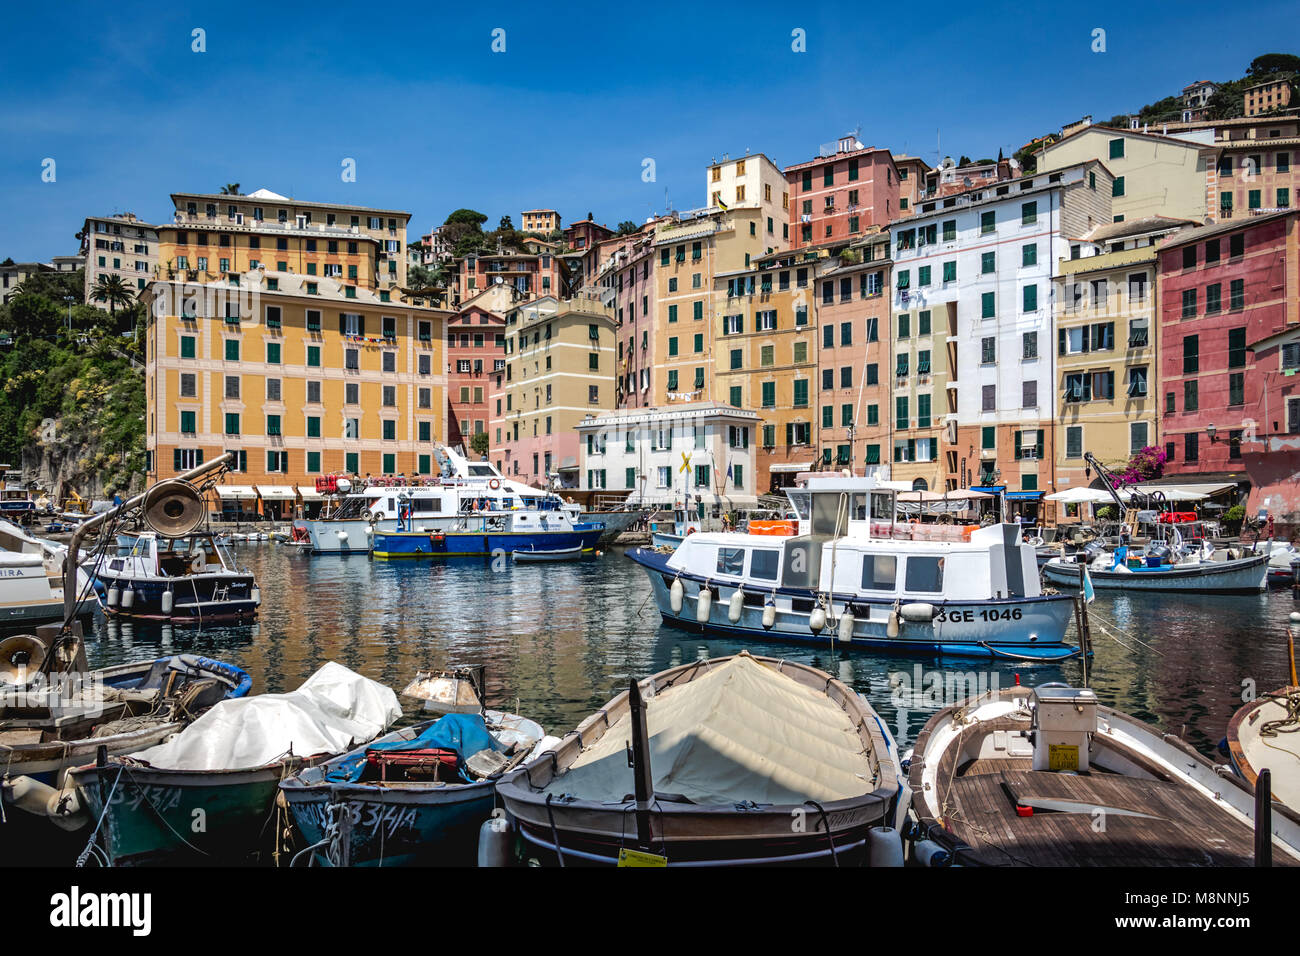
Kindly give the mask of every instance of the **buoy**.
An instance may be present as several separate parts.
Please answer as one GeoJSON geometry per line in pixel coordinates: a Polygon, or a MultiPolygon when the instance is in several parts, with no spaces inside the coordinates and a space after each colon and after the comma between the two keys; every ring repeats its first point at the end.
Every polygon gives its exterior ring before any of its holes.
{"type": "Polygon", "coordinates": [[[64,830],[72,831],[80,828],[86,824],[81,805],[74,790],[59,791],[47,784],[27,775],[21,775],[7,780],[3,787],[7,791],[8,803],[36,816],[44,816],[64,830]],[[60,802],[65,796],[68,801],[61,813],[60,802]]]}
{"type": "Polygon", "coordinates": [[[855,617],[850,609],[846,608],[839,618],[838,629],[838,636],[840,641],[849,642],[852,640],[853,630],[855,622],[855,617]]]}
{"type": "Polygon", "coordinates": [[[932,867],[943,867],[951,864],[951,854],[936,842],[928,839],[916,842],[912,849],[914,861],[923,866],[932,867]]]}
{"type": "Polygon", "coordinates": [[[897,638],[900,632],[899,617],[898,612],[891,611],[888,619],[886,633],[888,638],[897,638]]]}
{"type": "Polygon", "coordinates": [[[336,534],[340,542],[346,542],[350,536],[346,530],[338,530],[336,534]]]}
{"type": "Polygon", "coordinates": [[[121,590],[116,587],[108,588],[107,595],[107,603],[109,607],[116,607],[119,605],[121,597],[121,590]]]}
{"type": "Polygon", "coordinates": [[[163,614],[168,615],[172,614],[174,603],[174,593],[170,590],[164,592],[161,598],[161,609],[163,614]]]}
{"type": "Polygon", "coordinates": [[[670,588],[670,606],[674,614],[680,614],[683,606],[684,596],[684,587],[679,577],[675,578],[670,588]]]}
{"type": "Polygon", "coordinates": [[[870,867],[902,867],[904,863],[903,843],[899,831],[893,827],[887,826],[871,827],[868,833],[868,858],[870,867]]]}
{"type": "Polygon", "coordinates": [[[810,629],[816,632],[820,632],[826,627],[826,611],[821,605],[817,605],[810,613],[809,622],[810,629]]]}
{"type": "Polygon", "coordinates": [[[251,590],[251,599],[255,606],[260,606],[261,600],[261,595],[259,587],[254,586],[251,590]]]}
{"type": "Polygon", "coordinates": [[[903,620],[915,622],[927,622],[933,619],[937,610],[933,604],[923,602],[904,604],[899,611],[903,620]]]}
{"type": "Polygon", "coordinates": [[[773,596],[769,595],[765,602],[762,618],[762,624],[765,629],[770,629],[774,626],[776,619],[776,609],[773,596]]]}
{"type": "Polygon", "coordinates": [[[477,855],[477,863],[479,867],[506,867],[510,865],[510,856],[513,839],[509,820],[503,816],[494,816],[484,821],[480,828],[477,855]]]}
{"type": "Polygon", "coordinates": [[[712,603],[712,592],[707,588],[701,588],[697,596],[696,618],[698,623],[707,623],[710,619],[712,603]]]}
{"type": "Polygon", "coordinates": [[[124,609],[128,609],[133,606],[135,597],[135,590],[128,588],[122,593],[121,600],[121,607],[124,609]]]}
{"type": "Polygon", "coordinates": [[[729,621],[734,624],[739,622],[742,615],[744,603],[744,592],[738,588],[730,598],[728,612],[729,621]]]}

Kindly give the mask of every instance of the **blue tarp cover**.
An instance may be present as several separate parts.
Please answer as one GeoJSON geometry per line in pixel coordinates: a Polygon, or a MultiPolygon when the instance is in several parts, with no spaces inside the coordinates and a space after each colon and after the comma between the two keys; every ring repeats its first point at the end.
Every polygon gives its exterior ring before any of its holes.
{"type": "Polygon", "coordinates": [[[468,757],[483,750],[496,750],[500,749],[487,730],[482,716],[478,714],[447,714],[434,723],[415,739],[372,744],[348,755],[326,774],[326,779],[332,782],[355,782],[360,780],[365,768],[368,753],[375,751],[403,751],[433,749],[448,749],[456,752],[462,765],[468,757]]]}

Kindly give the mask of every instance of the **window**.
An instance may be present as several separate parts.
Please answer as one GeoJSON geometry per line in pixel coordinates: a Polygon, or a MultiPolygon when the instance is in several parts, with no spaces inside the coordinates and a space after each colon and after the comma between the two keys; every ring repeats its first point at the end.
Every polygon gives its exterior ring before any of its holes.
{"type": "Polygon", "coordinates": [[[1206,286],[1205,309],[1206,315],[1214,314],[1221,311],[1221,284],[1217,283],[1206,286]]]}
{"type": "Polygon", "coordinates": [[[989,251],[981,254],[981,274],[988,274],[996,272],[996,252],[989,251]]]}
{"type": "Polygon", "coordinates": [[[268,342],[266,346],[266,360],[267,364],[281,364],[281,345],[277,342],[268,342]]]}
{"type": "Polygon", "coordinates": [[[1244,241],[1245,237],[1244,233],[1239,233],[1229,236],[1229,250],[1230,258],[1241,258],[1244,254],[1244,241]]]}
{"type": "Polygon", "coordinates": [[[991,384],[982,386],[982,411],[996,411],[996,386],[991,384]]]}
{"type": "Polygon", "coordinates": [[[981,214],[981,234],[987,234],[995,232],[996,226],[996,213],[993,211],[988,211],[981,214]]]}
{"type": "Polygon", "coordinates": [[[321,363],[320,352],[320,346],[310,345],[307,348],[307,365],[310,367],[319,367],[321,363]]]}
{"type": "Polygon", "coordinates": [[[195,337],[191,336],[181,336],[180,341],[180,357],[185,358],[192,359],[196,357],[195,337]]]}
{"type": "Polygon", "coordinates": [[[1244,279],[1233,279],[1230,284],[1230,310],[1237,311],[1244,308],[1244,279]]]}
{"type": "Polygon", "coordinates": [[[905,582],[904,587],[907,592],[939,593],[943,591],[943,572],[945,559],[941,557],[931,557],[909,556],[906,561],[905,582]]]}
{"type": "Polygon", "coordinates": [[[180,431],[184,434],[192,434],[196,433],[196,413],[193,411],[182,411],[180,414],[180,431]]]}
{"type": "Polygon", "coordinates": [[[1022,267],[1028,267],[1037,265],[1037,243],[1030,243],[1022,246],[1022,267]]]}
{"type": "Polygon", "coordinates": [[[1022,311],[1027,312],[1032,312],[1037,310],[1037,285],[1025,285],[1022,291],[1023,306],[1022,311]]]}
{"type": "Polygon", "coordinates": [[[1184,381],[1184,411],[1197,411],[1199,406],[1198,397],[1198,381],[1194,379],[1184,381]]]}
{"type": "Polygon", "coordinates": [[[1112,197],[1118,198],[1125,196],[1125,177],[1121,176],[1116,176],[1112,183],[1112,197]]]}
{"type": "Polygon", "coordinates": [[[266,378],[266,397],[268,401],[278,402],[281,401],[281,379],[277,378],[266,378]]]}
{"type": "Polygon", "coordinates": [[[1037,202],[1022,203],[1022,225],[1035,224],[1037,217],[1037,202]]]}
{"type": "Polygon", "coordinates": [[[1183,340],[1183,374],[1196,374],[1199,370],[1199,335],[1186,335],[1183,340]]]}
{"type": "Polygon", "coordinates": [[[227,339],[225,342],[225,361],[239,361],[240,351],[240,344],[238,339],[227,339]]]}
{"type": "Polygon", "coordinates": [[[196,375],[193,373],[181,373],[180,380],[180,393],[181,397],[197,397],[196,382],[196,375]]]}
{"type": "Polygon", "coordinates": [[[1022,408],[1028,409],[1037,407],[1037,388],[1038,382],[1034,379],[1030,379],[1022,382],[1022,408]]]}
{"type": "Polygon", "coordinates": [[[943,263],[943,282],[947,282],[956,281],[957,275],[957,264],[955,260],[947,261],[943,263]]]}
{"type": "Polygon", "coordinates": [[[1027,360],[1032,360],[1038,357],[1037,345],[1038,343],[1038,333],[1036,332],[1026,332],[1022,334],[1022,359],[1027,360]]]}
{"type": "Polygon", "coordinates": [[[1125,146],[1125,142],[1123,138],[1109,140],[1109,159],[1123,158],[1125,154],[1124,150],[1125,146]]]}
{"type": "Polygon", "coordinates": [[[1187,432],[1184,437],[1185,441],[1184,448],[1184,460],[1187,462],[1195,462],[1199,460],[1198,445],[1199,434],[1195,432],[1187,432]]]}
{"type": "Polygon", "coordinates": [[[1066,458],[1074,459],[1083,458],[1082,426],[1067,426],[1066,431],[1066,458]]]}
{"type": "Polygon", "coordinates": [[[894,592],[896,583],[897,558],[892,555],[865,555],[863,559],[861,586],[863,590],[883,591],[894,592]]]}
{"type": "Polygon", "coordinates": [[[995,295],[991,292],[986,292],[981,294],[981,302],[982,318],[991,318],[995,317],[995,295]]]}
{"type": "MultiPolygon", "coordinates": [[[[922,336],[931,334],[931,310],[921,310],[918,315],[918,335],[922,336]]],[[[850,344],[846,342],[843,344],[850,344]]]]}
{"type": "Polygon", "coordinates": [[[981,339],[981,364],[993,364],[996,360],[996,337],[988,336],[981,339]]]}
{"type": "Polygon", "coordinates": [[[1244,373],[1231,373],[1229,376],[1229,389],[1228,406],[1244,405],[1244,373]]]}
{"type": "Polygon", "coordinates": [[[909,400],[907,396],[896,396],[896,428],[903,430],[908,429],[910,425],[909,406],[909,400]]]}
{"type": "Polygon", "coordinates": [[[809,381],[806,379],[796,379],[793,383],[793,393],[794,397],[793,402],[794,407],[806,407],[809,403],[809,381]]]}
{"type": "Polygon", "coordinates": [[[1228,368],[1241,368],[1246,366],[1246,327],[1228,329],[1228,368]]]}

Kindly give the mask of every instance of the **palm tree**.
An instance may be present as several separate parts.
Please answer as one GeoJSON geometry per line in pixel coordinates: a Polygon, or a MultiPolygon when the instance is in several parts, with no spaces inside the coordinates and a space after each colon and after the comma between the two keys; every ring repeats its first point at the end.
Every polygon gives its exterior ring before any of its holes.
{"type": "Polygon", "coordinates": [[[221,195],[240,195],[240,183],[231,183],[223,186],[221,191],[221,195]]]}
{"type": "Polygon", "coordinates": [[[133,299],[132,291],[125,281],[119,275],[100,275],[93,288],[91,297],[94,302],[107,302],[110,307],[110,313],[115,318],[116,307],[120,305],[124,308],[129,307],[133,299]]]}

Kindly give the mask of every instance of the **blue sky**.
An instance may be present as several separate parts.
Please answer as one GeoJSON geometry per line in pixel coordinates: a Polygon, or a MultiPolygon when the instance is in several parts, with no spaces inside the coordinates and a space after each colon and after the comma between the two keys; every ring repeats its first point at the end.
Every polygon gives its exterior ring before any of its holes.
{"type": "MultiPolygon", "coordinates": [[[[610,226],[665,210],[665,192],[680,210],[705,202],[704,167],[723,153],[765,152],[783,166],[804,160],[845,131],[859,126],[862,141],[936,161],[936,153],[990,157],[1088,113],[1101,120],[1179,91],[1195,79],[1235,79],[1260,52],[1296,52],[1253,29],[1206,33],[1232,17],[1189,15],[1184,6],[1101,2],[1075,8],[961,3],[947,16],[931,6],[745,4],[727,8],[699,4],[575,3],[567,5],[347,6],[230,3],[187,13],[79,3],[13,7],[6,15],[4,94],[0,101],[0,255],[23,261],[76,252],[75,235],[86,215],[130,211],[152,222],[169,215],[171,191],[217,191],[228,181],[302,198],[409,210],[412,240],[461,206],[479,209],[494,227],[500,216],[536,207],[558,208],[566,223],[591,213],[610,226]],[[357,161],[356,183],[339,179],[343,158],[357,161]],[[1106,53],[1091,52],[1093,28],[1106,29],[1106,53]],[[191,51],[194,28],[206,30],[206,53],[191,51]],[[493,29],[505,29],[506,52],[491,52],[493,29]],[[806,53],[791,51],[794,29],[806,31],[806,53]],[[642,160],[655,159],[656,182],[642,181],[642,160]],[[41,181],[44,159],[55,159],[55,183],[41,181]]],[[[1250,23],[1294,22],[1294,5],[1266,0],[1251,5],[1250,23]]]]}

